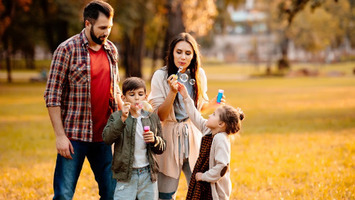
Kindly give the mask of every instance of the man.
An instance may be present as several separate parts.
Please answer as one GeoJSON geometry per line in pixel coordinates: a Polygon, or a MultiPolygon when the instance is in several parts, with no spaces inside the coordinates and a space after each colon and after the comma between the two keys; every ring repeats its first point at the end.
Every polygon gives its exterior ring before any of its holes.
{"type": "Polygon", "coordinates": [[[87,157],[99,187],[99,194],[102,199],[112,199],[116,182],[112,177],[111,167],[112,157],[112,151],[110,146],[103,143],[102,132],[111,113],[122,107],[122,102],[119,87],[119,78],[117,62],[118,58],[117,50],[113,43],[107,40],[113,24],[113,9],[108,3],[101,1],[92,1],[84,9],[84,20],[85,28],[78,34],[60,44],[54,53],[44,96],[56,138],[57,158],[54,176],[54,199],[72,199],[85,157],[87,157]]]}

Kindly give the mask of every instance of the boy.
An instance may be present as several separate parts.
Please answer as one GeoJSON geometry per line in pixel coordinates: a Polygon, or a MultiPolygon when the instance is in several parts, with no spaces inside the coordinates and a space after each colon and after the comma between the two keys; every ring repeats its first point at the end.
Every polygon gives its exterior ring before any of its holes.
{"type": "Polygon", "coordinates": [[[102,135],[105,143],[110,145],[114,143],[114,152],[112,164],[113,178],[117,179],[116,188],[114,194],[114,199],[134,200],[137,199],[158,199],[157,180],[158,167],[154,159],[155,154],[161,154],[166,148],[165,142],[161,136],[161,126],[159,118],[155,113],[149,113],[148,117],[142,117],[142,112],[147,114],[147,111],[141,110],[141,103],[147,98],[145,83],[142,79],[135,77],[130,77],[123,82],[122,89],[122,99],[124,103],[121,111],[116,112],[111,115],[104,130],[102,135]],[[150,131],[144,132],[143,127],[150,126],[150,131]]]}

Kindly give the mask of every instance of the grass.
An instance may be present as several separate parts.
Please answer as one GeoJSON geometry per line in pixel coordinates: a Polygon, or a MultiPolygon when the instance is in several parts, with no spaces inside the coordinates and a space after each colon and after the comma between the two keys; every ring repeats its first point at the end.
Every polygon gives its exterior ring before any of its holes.
{"type": "MultiPolygon", "coordinates": [[[[228,65],[217,64],[205,66],[205,70],[208,76],[209,96],[214,97],[219,89],[224,89],[228,104],[241,107],[244,111],[246,116],[240,137],[234,136],[232,144],[231,177],[233,188],[231,199],[311,199],[355,199],[355,81],[350,69],[352,65],[348,64],[344,66],[320,66],[324,72],[339,69],[346,72],[346,76],[342,77],[292,78],[244,78],[251,73],[255,73],[255,69],[247,66],[235,67],[228,65]]],[[[0,170],[0,199],[49,199],[53,196],[52,181],[56,155],[55,138],[43,100],[44,83],[25,83],[26,72],[21,72],[20,81],[13,84],[0,83],[0,170]]],[[[98,189],[89,165],[86,161],[77,186],[74,199],[98,199],[98,189]]],[[[178,192],[177,199],[184,199],[187,189],[186,182],[182,176],[178,192]]],[[[145,69],[148,73],[151,69],[145,69]]]]}

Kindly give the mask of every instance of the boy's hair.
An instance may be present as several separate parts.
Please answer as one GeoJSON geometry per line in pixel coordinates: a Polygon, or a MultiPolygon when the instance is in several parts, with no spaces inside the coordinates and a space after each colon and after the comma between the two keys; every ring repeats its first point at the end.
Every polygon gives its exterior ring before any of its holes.
{"type": "Polygon", "coordinates": [[[241,128],[241,122],[244,118],[245,116],[241,109],[236,109],[231,106],[227,105],[223,105],[225,106],[220,107],[221,112],[219,117],[221,121],[225,123],[226,124],[226,128],[225,132],[228,134],[234,134],[238,132],[241,128]]]}
{"type": "Polygon", "coordinates": [[[84,16],[84,24],[86,19],[87,20],[91,23],[94,24],[95,22],[98,18],[100,12],[104,14],[107,18],[113,17],[114,13],[114,10],[110,4],[101,0],[93,0],[95,1],[91,1],[84,9],[83,18],[84,16]]]}
{"type": "Polygon", "coordinates": [[[126,79],[125,79],[122,85],[122,94],[125,95],[127,94],[125,93],[133,90],[136,90],[142,88],[143,88],[145,93],[146,93],[146,89],[145,82],[144,80],[138,77],[130,77],[126,79]]]}

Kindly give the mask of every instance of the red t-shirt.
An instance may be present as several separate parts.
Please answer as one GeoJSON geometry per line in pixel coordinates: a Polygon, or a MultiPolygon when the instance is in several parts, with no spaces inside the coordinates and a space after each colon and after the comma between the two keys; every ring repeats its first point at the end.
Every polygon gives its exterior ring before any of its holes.
{"type": "Polygon", "coordinates": [[[110,88],[110,70],[109,61],[107,55],[103,47],[99,51],[95,51],[89,48],[90,55],[91,77],[91,106],[93,125],[93,142],[101,142],[103,141],[102,137],[102,133],[104,128],[111,113],[109,108],[110,88]]]}

